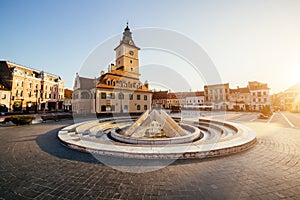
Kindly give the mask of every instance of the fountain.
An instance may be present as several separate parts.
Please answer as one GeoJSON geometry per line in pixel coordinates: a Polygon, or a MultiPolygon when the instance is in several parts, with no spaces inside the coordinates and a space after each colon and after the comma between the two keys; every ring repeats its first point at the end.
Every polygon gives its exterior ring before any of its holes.
{"type": "Polygon", "coordinates": [[[61,142],[71,148],[82,151],[91,152],[101,155],[106,155],[114,157],[148,159],[179,159],[200,158],[221,156],[239,152],[247,149],[254,145],[256,141],[256,135],[254,131],[244,126],[230,122],[200,118],[199,121],[184,121],[177,122],[164,111],[152,109],[152,111],[148,110],[138,118],[123,117],[107,118],[79,123],[66,127],[59,131],[58,137],[61,142]]]}

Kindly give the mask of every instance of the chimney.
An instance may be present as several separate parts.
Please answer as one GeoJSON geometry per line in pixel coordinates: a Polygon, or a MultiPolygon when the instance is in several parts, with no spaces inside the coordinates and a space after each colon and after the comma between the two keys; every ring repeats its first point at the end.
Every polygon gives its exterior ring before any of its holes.
{"type": "Polygon", "coordinates": [[[111,71],[114,71],[115,70],[115,66],[112,62],[111,64],[111,71]]]}
{"type": "Polygon", "coordinates": [[[147,80],[146,80],[144,84],[147,89],[149,89],[149,84],[147,80]]]}

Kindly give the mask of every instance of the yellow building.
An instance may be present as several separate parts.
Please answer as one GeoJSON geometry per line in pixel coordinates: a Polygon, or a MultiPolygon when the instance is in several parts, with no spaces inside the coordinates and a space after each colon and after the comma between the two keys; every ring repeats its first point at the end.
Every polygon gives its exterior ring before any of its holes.
{"type": "Polygon", "coordinates": [[[123,31],[123,37],[118,46],[114,49],[116,53],[116,59],[115,64],[111,64],[109,68],[107,73],[102,72],[97,85],[96,104],[96,112],[100,114],[123,113],[142,113],[147,110],[150,109],[151,105],[152,93],[149,89],[147,83],[143,84],[140,80],[139,65],[139,57],[138,55],[140,48],[136,46],[132,38],[132,34],[128,26],[123,31]]]}
{"type": "Polygon", "coordinates": [[[64,89],[64,84],[59,76],[48,73],[38,70],[26,67],[21,65],[6,61],[0,61],[0,66],[1,70],[6,72],[6,74],[1,74],[1,80],[6,83],[9,87],[11,95],[10,96],[10,111],[26,111],[49,110],[58,110],[63,109],[64,89]]]}

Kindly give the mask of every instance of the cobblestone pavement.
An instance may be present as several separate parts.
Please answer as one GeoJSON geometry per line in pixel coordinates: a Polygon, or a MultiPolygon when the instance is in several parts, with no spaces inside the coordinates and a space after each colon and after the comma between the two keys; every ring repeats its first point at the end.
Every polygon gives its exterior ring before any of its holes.
{"type": "Polygon", "coordinates": [[[178,161],[168,166],[156,171],[145,173],[125,173],[102,164],[89,154],[75,151],[62,146],[56,138],[57,131],[62,127],[68,125],[72,121],[64,121],[18,127],[0,127],[0,199],[128,199],[300,199],[300,133],[299,129],[274,126],[272,124],[255,122],[244,124],[257,131],[258,137],[257,145],[248,151],[220,158],[186,161],[178,161]]]}

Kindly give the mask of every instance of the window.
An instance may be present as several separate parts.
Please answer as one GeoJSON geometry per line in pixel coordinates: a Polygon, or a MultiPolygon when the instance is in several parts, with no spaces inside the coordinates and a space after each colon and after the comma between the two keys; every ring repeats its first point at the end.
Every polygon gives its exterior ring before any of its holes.
{"type": "Polygon", "coordinates": [[[133,68],[131,68],[131,71],[133,71],[133,68]]]}
{"type": "MultiPolygon", "coordinates": [[[[49,94],[49,99],[51,99],[51,94],[49,94]]],[[[78,100],[78,95],[77,98],[78,100]]]]}
{"type": "Polygon", "coordinates": [[[124,111],[126,111],[127,113],[128,109],[128,105],[124,105],[124,111]]]}
{"type": "Polygon", "coordinates": [[[101,99],[106,99],[106,93],[105,92],[101,92],[101,99]]]}
{"type": "Polygon", "coordinates": [[[264,102],[267,102],[267,98],[264,98],[264,102]]]}
{"type": "Polygon", "coordinates": [[[111,93],[111,99],[115,99],[115,93],[111,93]]]}
{"type": "Polygon", "coordinates": [[[38,84],[36,84],[35,88],[38,89],[38,84]]]}
{"type": "Polygon", "coordinates": [[[21,87],[23,87],[23,80],[21,83],[21,87]]]}
{"type": "Polygon", "coordinates": [[[2,97],[2,99],[6,99],[6,94],[3,94],[2,97]]]}
{"type": "Polygon", "coordinates": [[[140,95],[138,94],[137,96],[137,100],[140,100],[140,95]]]}
{"type": "Polygon", "coordinates": [[[124,99],[124,94],[123,93],[119,93],[118,98],[120,99],[124,99]]]}
{"type": "Polygon", "coordinates": [[[32,88],[32,83],[29,83],[29,88],[32,88]]]}
{"type": "Polygon", "coordinates": [[[140,110],[140,105],[137,105],[137,110],[140,110]]]}
{"type": "Polygon", "coordinates": [[[82,92],[81,95],[81,99],[89,99],[90,97],[89,98],[89,93],[87,92],[82,92]]]}
{"type": "Polygon", "coordinates": [[[115,105],[111,105],[111,111],[115,111],[115,105]]]}
{"type": "MultiPolygon", "coordinates": [[[[132,60],[130,60],[131,65],[132,64],[132,60]]],[[[132,68],[131,67],[131,69],[132,69],[132,68]]]]}
{"type": "Polygon", "coordinates": [[[129,99],[132,100],[133,100],[133,94],[129,94],[129,99]]]}
{"type": "Polygon", "coordinates": [[[104,105],[101,106],[101,111],[106,111],[106,106],[104,105]]]}
{"type": "Polygon", "coordinates": [[[147,100],[147,95],[144,95],[144,100],[147,100]]]}
{"type": "Polygon", "coordinates": [[[21,97],[23,97],[23,91],[21,91],[20,94],[21,97]]]}
{"type": "Polygon", "coordinates": [[[144,105],[144,110],[147,110],[147,105],[144,105]]]}
{"type": "Polygon", "coordinates": [[[18,90],[16,90],[16,98],[18,95],[18,90]]]}

